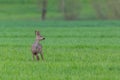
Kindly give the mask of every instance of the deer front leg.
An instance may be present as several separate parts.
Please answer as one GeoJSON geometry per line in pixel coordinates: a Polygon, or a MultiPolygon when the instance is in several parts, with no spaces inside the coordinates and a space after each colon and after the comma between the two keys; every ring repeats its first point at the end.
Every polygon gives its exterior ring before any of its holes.
{"type": "Polygon", "coordinates": [[[42,60],[44,60],[43,52],[41,50],[40,53],[42,60]]]}
{"type": "Polygon", "coordinates": [[[36,57],[39,62],[39,57],[37,53],[36,56],[36,57]]]}

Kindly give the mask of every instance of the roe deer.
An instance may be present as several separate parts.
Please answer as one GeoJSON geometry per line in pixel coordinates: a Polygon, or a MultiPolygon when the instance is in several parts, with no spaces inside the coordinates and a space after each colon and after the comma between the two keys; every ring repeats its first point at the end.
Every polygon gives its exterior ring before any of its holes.
{"type": "Polygon", "coordinates": [[[39,57],[38,53],[40,53],[42,60],[44,60],[43,52],[42,51],[42,45],[39,44],[39,41],[46,39],[45,38],[41,36],[39,31],[35,31],[36,39],[33,45],[32,46],[32,51],[33,59],[34,61],[34,56],[36,56],[36,58],[39,62],[39,57]]]}

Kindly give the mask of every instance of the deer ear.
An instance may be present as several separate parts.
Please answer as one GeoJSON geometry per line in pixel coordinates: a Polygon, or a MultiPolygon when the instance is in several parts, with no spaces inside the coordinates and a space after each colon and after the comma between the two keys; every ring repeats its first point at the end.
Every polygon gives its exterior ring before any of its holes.
{"type": "Polygon", "coordinates": [[[40,35],[40,32],[36,30],[35,29],[35,34],[38,35],[40,35]]]}
{"type": "Polygon", "coordinates": [[[35,30],[35,36],[37,34],[37,30],[35,30]]]}
{"type": "Polygon", "coordinates": [[[40,35],[40,31],[39,32],[38,30],[37,35],[40,35]]]}

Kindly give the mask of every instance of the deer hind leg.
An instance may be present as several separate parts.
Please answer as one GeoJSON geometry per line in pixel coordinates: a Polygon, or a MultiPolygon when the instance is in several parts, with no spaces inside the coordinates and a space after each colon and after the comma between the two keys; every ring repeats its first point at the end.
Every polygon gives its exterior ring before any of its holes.
{"type": "Polygon", "coordinates": [[[44,60],[43,52],[41,50],[40,53],[42,60],[44,60]]]}
{"type": "Polygon", "coordinates": [[[34,54],[32,56],[34,61],[34,54]]]}
{"type": "Polygon", "coordinates": [[[32,52],[32,57],[34,61],[35,59],[36,52],[32,52]]]}
{"type": "Polygon", "coordinates": [[[36,54],[36,59],[39,61],[40,60],[38,54],[36,54]]]}

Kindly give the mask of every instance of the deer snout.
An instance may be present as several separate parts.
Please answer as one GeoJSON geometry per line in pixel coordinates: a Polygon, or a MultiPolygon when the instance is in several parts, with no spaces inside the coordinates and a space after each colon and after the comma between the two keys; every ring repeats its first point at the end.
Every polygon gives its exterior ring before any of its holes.
{"type": "Polygon", "coordinates": [[[42,39],[45,40],[45,38],[42,39]]]}

